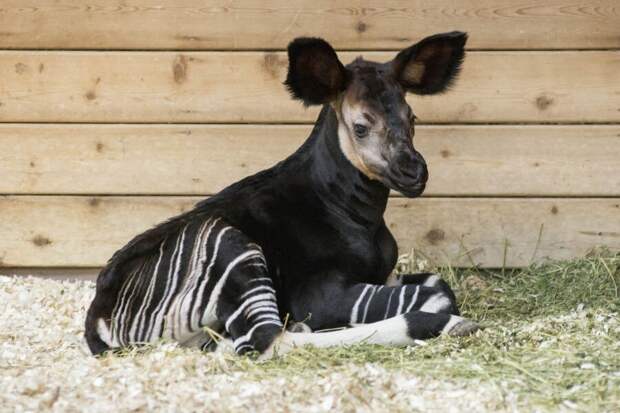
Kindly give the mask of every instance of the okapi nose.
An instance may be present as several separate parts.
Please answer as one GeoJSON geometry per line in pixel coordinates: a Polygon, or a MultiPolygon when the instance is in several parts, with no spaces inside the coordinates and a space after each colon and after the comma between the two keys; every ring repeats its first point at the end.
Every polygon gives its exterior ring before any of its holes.
{"type": "Polygon", "coordinates": [[[410,180],[415,182],[416,185],[424,185],[428,179],[428,171],[425,160],[418,151],[412,150],[414,151],[403,151],[400,158],[399,167],[401,174],[410,180]]]}
{"type": "Polygon", "coordinates": [[[416,175],[417,177],[417,181],[422,184],[427,182],[428,178],[428,171],[426,163],[424,159],[419,152],[415,152],[414,158],[416,175]]]}

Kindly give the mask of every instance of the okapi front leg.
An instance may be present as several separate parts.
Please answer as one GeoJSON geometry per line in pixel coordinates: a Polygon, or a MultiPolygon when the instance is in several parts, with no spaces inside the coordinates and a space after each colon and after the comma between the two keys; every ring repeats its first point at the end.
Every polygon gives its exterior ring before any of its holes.
{"type": "Polygon", "coordinates": [[[356,298],[351,310],[349,325],[362,324],[378,321],[413,311],[421,311],[431,313],[441,313],[459,315],[456,303],[452,296],[440,288],[421,285],[406,285],[395,287],[390,287],[367,284],[358,284],[347,290],[347,295],[352,298],[356,298]]]}
{"type": "Polygon", "coordinates": [[[415,339],[429,338],[444,333],[456,333],[464,329],[451,330],[461,323],[474,324],[457,315],[456,303],[451,296],[440,288],[421,285],[408,285],[391,287],[360,283],[349,286],[334,281],[322,283],[312,288],[305,286],[301,288],[292,310],[292,316],[295,321],[304,321],[313,331],[338,327],[357,326],[361,324],[377,323],[395,318],[401,321],[397,324],[404,326],[400,342],[415,339]]]}
{"type": "Polygon", "coordinates": [[[435,337],[442,333],[455,336],[464,336],[472,333],[480,328],[477,324],[459,316],[442,313],[429,313],[421,311],[413,311],[369,324],[358,325],[354,327],[331,332],[297,333],[284,331],[262,355],[262,358],[270,357],[274,354],[283,354],[296,347],[307,345],[318,347],[327,347],[358,344],[362,343],[389,346],[408,346],[416,344],[416,341],[435,337]]]}
{"type": "Polygon", "coordinates": [[[458,307],[456,304],[456,298],[454,293],[446,281],[442,279],[440,273],[424,272],[422,273],[409,273],[398,276],[392,286],[415,285],[421,285],[421,286],[437,288],[447,294],[450,299],[454,302],[454,309],[453,314],[459,315],[458,307]]]}

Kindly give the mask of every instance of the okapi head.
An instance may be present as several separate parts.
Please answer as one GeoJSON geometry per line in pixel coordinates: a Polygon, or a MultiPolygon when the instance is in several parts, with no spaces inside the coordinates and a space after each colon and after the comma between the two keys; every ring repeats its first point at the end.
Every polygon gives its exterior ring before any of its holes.
{"type": "Polygon", "coordinates": [[[463,31],[432,35],[398,53],[394,59],[385,63],[372,62],[359,57],[346,66],[341,63],[332,47],[325,41],[319,38],[297,38],[288,45],[289,64],[288,75],[285,83],[294,98],[301,100],[305,106],[331,104],[338,118],[338,140],[343,154],[355,167],[370,179],[376,180],[408,197],[415,197],[422,194],[428,178],[428,172],[424,159],[414,148],[413,143],[415,115],[405,99],[405,94],[409,92],[420,95],[436,94],[445,91],[456,77],[464,57],[464,46],[468,37],[463,31]]]}

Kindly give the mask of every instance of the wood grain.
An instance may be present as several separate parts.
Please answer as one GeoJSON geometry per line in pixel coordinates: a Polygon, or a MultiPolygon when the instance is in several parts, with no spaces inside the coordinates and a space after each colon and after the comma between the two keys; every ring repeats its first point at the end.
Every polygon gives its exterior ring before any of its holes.
{"type": "MultiPolygon", "coordinates": [[[[391,198],[385,220],[399,243],[401,253],[414,247],[438,262],[459,265],[477,264],[490,267],[527,265],[533,260],[579,256],[594,246],[605,245],[613,249],[620,249],[620,200],[611,198],[569,199],[553,199],[431,198],[412,200],[391,198]]],[[[132,237],[164,219],[191,208],[198,198],[180,197],[95,197],[9,196],[0,198],[0,255],[3,266],[12,267],[95,267],[103,265],[109,256],[132,237]]]]}
{"type": "MultiPolygon", "coordinates": [[[[300,103],[291,101],[282,84],[288,61],[283,53],[241,52],[206,52],[184,53],[160,52],[6,52],[0,52],[0,122],[182,122],[301,123],[314,121],[318,109],[305,110],[300,103]]],[[[620,122],[620,52],[612,51],[596,52],[469,52],[459,80],[453,90],[440,96],[409,97],[409,101],[422,122],[620,122]]],[[[393,53],[368,52],[363,55],[372,60],[387,61],[393,57],[393,53]]],[[[341,52],[342,61],[349,62],[358,54],[341,52]]]]}
{"type": "Polygon", "coordinates": [[[471,32],[469,47],[491,49],[520,49],[617,48],[620,43],[620,11],[616,0],[556,0],[550,3],[531,0],[408,0],[379,2],[367,0],[344,1],[318,0],[311,1],[287,0],[202,1],[198,0],[168,1],[134,0],[125,1],[113,0],[59,1],[51,0],[4,0],[0,6],[0,48],[93,49],[281,49],[295,36],[321,36],[332,41],[336,47],[346,49],[400,49],[430,34],[458,29],[471,32]]]}
{"type": "MultiPolygon", "coordinates": [[[[213,194],[239,179],[273,165],[295,151],[310,133],[311,125],[97,125],[1,124],[0,129],[0,147],[8,149],[0,153],[0,194],[129,194],[202,195],[213,194]]],[[[416,128],[415,146],[426,158],[431,176],[426,192],[428,196],[620,196],[620,125],[561,126],[485,125],[430,125],[416,128]]]]}

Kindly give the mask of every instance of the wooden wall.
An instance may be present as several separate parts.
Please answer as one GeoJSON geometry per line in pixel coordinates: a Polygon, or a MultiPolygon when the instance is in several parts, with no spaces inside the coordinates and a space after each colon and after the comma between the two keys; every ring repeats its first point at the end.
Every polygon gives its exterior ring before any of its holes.
{"type": "Polygon", "coordinates": [[[538,259],[579,256],[598,244],[620,249],[620,5],[617,0],[509,0],[307,1],[273,0],[237,1],[64,0],[1,0],[0,13],[0,264],[18,272],[50,267],[96,268],[133,235],[192,206],[196,200],[214,193],[235,180],[271,165],[294,150],[306,138],[317,112],[290,100],[282,85],[287,63],[284,48],[294,36],[311,35],[327,38],[346,63],[361,53],[368,59],[384,60],[428,34],[459,29],[470,33],[469,49],[460,80],[450,93],[437,97],[409,98],[421,121],[415,143],[428,160],[431,178],[425,197],[412,201],[393,194],[386,217],[404,252],[413,247],[444,264],[520,267],[538,259]]]}

